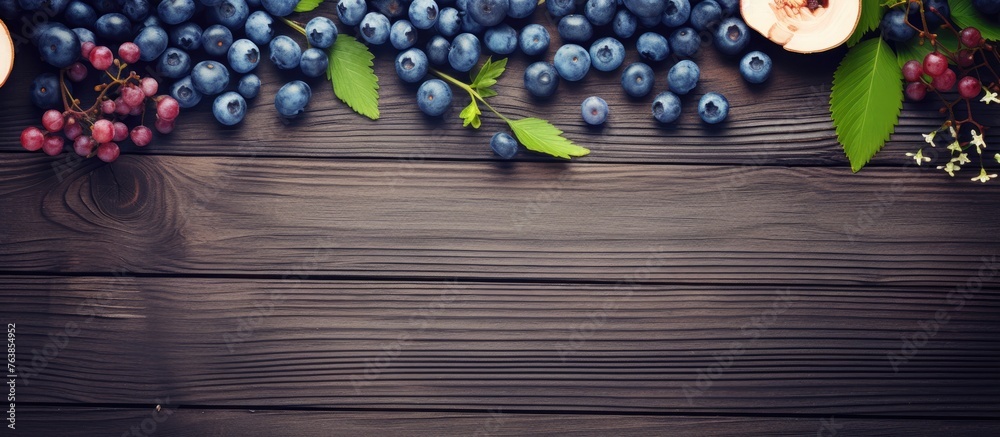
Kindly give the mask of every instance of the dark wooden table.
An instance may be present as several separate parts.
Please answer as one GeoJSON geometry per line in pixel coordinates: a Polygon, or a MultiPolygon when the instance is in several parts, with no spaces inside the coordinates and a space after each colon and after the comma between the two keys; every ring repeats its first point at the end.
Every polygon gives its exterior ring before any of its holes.
{"type": "MultiPolygon", "coordinates": [[[[826,103],[833,71],[843,51],[813,56],[789,55],[758,40],[753,43],[775,57],[776,69],[768,84],[752,88],[739,79],[734,60],[705,49],[697,57],[704,75],[696,94],[719,90],[732,102],[731,118],[719,128],[698,123],[694,98],[685,98],[685,112],[677,126],[659,127],[648,114],[651,97],[629,101],[620,90],[618,73],[591,73],[582,83],[562,83],[556,99],[535,102],[520,87],[525,58],[515,55],[493,104],[514,116],[547,116],[593,154],[569,163],[522,152],[513,163],[496,161],[486,143],[502,124],[488,115],[480,132],[460,127],[461,94],[443,121],[426,118],[414,106],[415,88],[397,81],[387,52],[378,52],[383,118],[376,123],[356,116],[318,79],[308,113],[289,124],[277,119],[271,95],[291,77],[262,64],[263,90],[242,125],[224,129],[202,108],[183,113],[176,132],[141,151],[129,149],[112,165],[23,152],[17,134],[39,117],[23,90],[40,68],[25,52],[0,98],[0,323],[16,323],[16,433],[4,428],[0,435],[292,435],[820,435],[1000,435],[1000,185],[972,183],[970,168],[954,179],[904,157],[940,119],[933,106],[908,104],[893,140],[864,171],[853,176],[833,132],[826,103]],[[587,95],[601,95],[611,103],[611,118],[604,128],[585,127],[577,106],[587,95]]],[[[657,67],[657,90],[664,89],[666,65],[657,67]]],[[[1000,150],[1000,135],[989,135],[990,151],[1000,150]]]]}

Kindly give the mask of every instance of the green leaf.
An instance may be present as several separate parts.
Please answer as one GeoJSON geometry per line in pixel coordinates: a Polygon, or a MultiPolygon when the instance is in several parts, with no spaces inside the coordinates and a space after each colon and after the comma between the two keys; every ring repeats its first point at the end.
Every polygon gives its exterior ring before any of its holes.
{"type": "Polygon", "coordinates": [[[843,146],[854,172],[859,171],[882,147],[894,130],[902,105],[902,72],[890,47],[880,38],[873,38],[862,42],[850,49],[835,72],[831,91],[830,104],[833,121],[839,141],[843,146]]]}
{"type": "Polygon", "coordinates": [[[294,12],[306,12],[311,11],[317,8],[325,0],[300,0],[294,9],[294,12]]]}
{"type": "Polygon", "coordinates": [[[498,78],[504,73],[507,63],[507,59],[505,58],[493,63],[490,57],[488,58],[475,77],[474,77],[470,86],[475,89],[484,89],[492,86],[496,84],[498,78]]]}
{"type": "MultiPolygon", "coordinates": [[[[898,64],[901,68],[908,60],[916,60],[922,62],[925,56],[932,51],[933,47],[929,41],[924,41],[922,45],[919,38],[915,38],[905,43],[897,43],[895,47],[898,64]]],[[[956,51],[959,43],[958,39],[951,31],[943,30],[937,33],[937,40],[940,45],[947,48],[952,51],[956,51]]]]}
{"type": "Polygon", "coordinates": [[[579,146],[561,136],[563,132],[545,120],[534,118],[525,118],[516,120],[507,120],[516,137],[527,149],[538,152],[545,153],[558,157],[568,159],[572,157],[585,156],[591,152],[587,149],[579,146]]]}
{"type": "Polygon", "coordinates": [[[886,10],[879,0],[861,0],[861,13],[859,21],[855,30],[847,42],[847,47],[852,47],[858,43],[864,36],[864,35],[878,27],[886,10]]]}
{"type": "Polygon", "coordinates": [[[498,95],[496,91],[491,88],[484,88],[482,89],[476,89],[476,92],[484,99],[498,95]]]}
{"type": "Polygon", "coordinates": [[[948,0],[951,11],[951,18],[960,28],[969,27],[974,27],[981,31],[983,39],[995,41],[1000,40],[1000,27],[990,21],[976,10],[972,0],[948,0]]]}
{"type": "Polygon", "coordinates": [[[379,109],[378,78],[372,69],[374,56],[365,45],[348,35],[341,34],[337,38],[329,53],[329,65],[327,71],[327,78],[331,81],[334,93],[338,98],[359,114],[376,120],[380,117],[379,109]]]}
{"type": "Polygon", "coordinates": [[[481,111],[475,99],[473,99],[468,106],[467,106],[461,111],[460,116],[463,120],[463,127],[471,125],[474,129],[478,129],[481,125],[481,111]]]}

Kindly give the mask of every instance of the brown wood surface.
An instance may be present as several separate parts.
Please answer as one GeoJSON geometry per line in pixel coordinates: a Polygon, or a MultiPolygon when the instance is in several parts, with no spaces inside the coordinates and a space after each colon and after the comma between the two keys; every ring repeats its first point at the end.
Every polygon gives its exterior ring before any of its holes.
{"type": "MultiPolygon", "coordinates": [[[[943,121],[932,103],[906,104],[892,140],[864,171],[852,176],[826,109],[833,70],[844,51],[808,56],[788,54],[757,41],[752,44],[774,56],[776,70],[767,85],[749,87],[739,77],[733,60],[706,48],[697,55],[703,78],[677,126],[659,127],[648,114],[651,98],[626,99],[617,73],[592,73],[579,84],[562,83],[556,99],[538,102],[521,89],[521,73],[530,60],[516,54],[493,102],[510,116],[545,116],[594,153],[570,164],[521,151],[514,163],[498,162],[485,144],[501,124],[488,115],[480,132],[462,128],[457,116],[462,97],[442,121],[422,116],[414,103],[415,89],[396,80],[390,51],[377,51],[383,119],[376,123],[353,115],[322,80],[313,80],[314,98],[303,118],[284,123],[274,115],[272,95],[290,76],[262,62],[263,90],[240,127],[220,128],[205,106],[182,114],[177,130],[144,149],[127,148],[115,164],[25,153],[18,144],[19,131],[40,118],[23,91],[41,67],[21,51],[13,77],[0,91],[0,324],[18,324],[18,435],[121,435],[138,426],[140,435],[172,436],[331,435],[937,435],[1000,436],[1000,284],[995,267],[1000,250],[1000,187],[969,182],[971,166],[953,180],[902,155],[921,146],[921,136],[943,121]],[[733,107],[729,122],[712,129],[696,120],[696,96],[708,91],[725,92],[733,107]],[[612,105],[608,126],[588,128],[580,120],[579,101],[600,94],[612,105]],[[169,417],[154,415],[158,402],[169,417]]],[[[980,121],[1000,120],[1000,105],[979,112],[980,121]]],[[[667,63],[656,67],[657,90],[663,90],[667,63]]],[[[1000,128],[986,135],[991,151],[1000,141],[1000,128]]],[[[331,16],[332,1],[319,11],[331,16]]]]}

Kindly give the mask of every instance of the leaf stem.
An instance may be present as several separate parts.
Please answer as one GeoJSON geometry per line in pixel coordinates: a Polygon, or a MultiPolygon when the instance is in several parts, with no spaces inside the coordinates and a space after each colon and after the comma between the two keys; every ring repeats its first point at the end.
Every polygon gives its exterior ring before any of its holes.
{"type": "Polygon", "coordinates": [[[437,69],[431,68],[430,71],[434,74],[448,82],[449,82],[468,92],[474,101],[477,100],[483,103],[486,107],[503,120],[508,123],[512,121],[500,113],[491,105],[474,89],[469,85],[437,69]]]}
{"type": "Polygon", "coordinates": [[[306,36],[306,31],[303,24],[286,18],[284,17],[280,17],[280,20],[293,29],[299,32],[304,36],[306,36]]]}

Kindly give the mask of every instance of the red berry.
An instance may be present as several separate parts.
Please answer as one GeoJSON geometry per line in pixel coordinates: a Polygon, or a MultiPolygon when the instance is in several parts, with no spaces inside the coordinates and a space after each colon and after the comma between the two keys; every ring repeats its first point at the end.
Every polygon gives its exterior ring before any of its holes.
{"type": "Polygon", "coordinates": [[[96,47],[95,43],[89,41],[81,42],[81,54],[84,58],[88,58],[93,49],[96,47]]]}
{"type": "Polygon", "coordinates": [[[106,143],[112,141],[114,136],[114,127],[112,122],[106,119],[100,119],[95,122],[92,128],[92,135],[95,141],[99,143],[106,143]]]}
{"type": "Polygon", "coordinates": [[[128,138],[129,134],[129,129],[124,123],[120,122],[113,122],[114,132],[113,141],[118,142],[123,141],[128,138]]]}
{"type": "Polygon", "coordinates": [[[936,52],[930,52],[925,57],[923,63],[923,68],[924,72],[933,77],[936,77],[944,73],[948,68],[948,62],[946,57],[940,53],[936,52]]]}
{"type": "Polygon", "coordinates": [[[153,133],[148,127],[140,125],[132,129],[130,136],[133,143],[137,146],[142,147],[148,145],[152,140],[153,133]]]}
{"type": "Polygon", "coordinates": [[[158,83],[154,78],[147,77],[140,80],[140,86],[145,96],[150,97],[154,96],[158,90],[158,83]]]}
{"type": "Polygon", "coordinates": [[[142,90],[135,86],[130,85],[122,87],[120,92],[121,94],[122,101],[130,107],[141,106],[145,98],[145,95],[142,90]]]}
{"type": "Polygon", "coordinates": [[[110,48],[103,46],[97,46],[89,53],[88,59],[94,67],[96,69],[100,71],[108,70],[113,64],[114,58],[110,48]]]}
{"type": "Polygon", "coordinates": [[[166,120],[158,117],[155,122],[154,126],[157,131],[162,134],[169,134],[174,128],[174,120],[166,120]]]}
{"type": "Polygon", "coordinates": [[[68,67],[67,72],[67,76],[71,81],[75,82],[79,82],[85,79],[87,75],[87,67],[80,62],[75,62],[68,67]]]}
{"type": "Polygon", "coordinates": [[[125,62],[131,64],[139,61],[140,57],[140,49],[135,43],[129,42],[125,42],[119,46],[118,53],[120,58],[125,62]]]}
{"type": "Polygon", "coordinates": [[[70,140],[74,140],[83,134],[83,126],[73,118],[69,118],[63,130],[65,136],[70,140]]]}
{"type": "Polygon", "coordinates": [[[981,86],[980,81],[976,78],[971,76],[967,76],[958,81],[958,91],[961,96],[966,99],[970,99],[979,95],[981,86]]]}
{"type": "Polygon", "coordinates": [[[74,140],[73,145],[74,150],[79,156],[84,157],[88,157],[93,151],[97,144],[92,137],[86,136],[79,136],[74,140]]]}
{"type": "Polygon", "coordinates": [[[44,134],[39,128],[32,126],[24,129],[21,134],[20,139],[21,144],[27,151],[36,151],[42,148],[44,139],[44,134]]]}
{"type": "Polygon", "coordinates": [[[161,96],[156,105],[157,115],[160,119],[172,121],[178,116],[180,108],[178,102],[173,97],[167,96],[161,96]]]}
{"type": "Polygon", "coordinates": [[[905,63],[902,68],[902,72],[905,80],[909,82],[915,82],[920,81],[923,71],[921,64],[915,60],[910,60],[905,63]]]}
{"type": "Polygon", "coordinates": [[[50,132],[58,132],[62,130],[64,125],[64,119],[63,115],[59,110],[51,109],[44,112],[42,118],[42,124],[44,128],[50,132]]]}
{"type": "Polygon", "coordinates": [[[983,41],[981,33],[979,30],[973,27],[967,27],[961,31],[960,36],[961,41],[964,46],[971,48],[975,48],[980,46],[983,41]]]}
{"type": "Polygon", "coordinates": [[[64,140],[61,136],[48,134],[50,135],[45,135],[42,148],[44,153],[50,156],[55,156],[62,153],[64,145],[64,140]]]}
{"type": "Polygon", "coordinates": [[[936,90],[945,92],[950,91],[954,88],[957,79],[956,75],[954,71],[950,69],[946,69],[944,73],[936,77],[932,81],[932,85],[936,90]]]}
{"type": "Polygon", "coordinates": [[[120,154],[120,150],[119,146],[115,143],[111,142],[106,142],[99,145],[97,149],[97,155],[100,160],[109,163],[114,161],[118,158],[120,154]]]}
{"type": "Polygon", "coordinates": [[[130,111],[129,110],[129,115],[133,115],[134,116],[142,114],[144,108],[145,107],[141,105],[139,106],[132,107],[130,111]]]}
{"type": "Polygon", "coordinates": [[[129,114],[132,108],[131,106],[125,103],[121,97],[115,98],[115,113],[120,115],[125,116],[129,114]]]}
{"type": "Polygon", "coordinates": [[[925,84],[921,82],[909,82],[905,88],[905,94],[908,99],[912,101],[919,101],[923,100],[926,96],[927,92],[927,88],[925,84]]]}
{"type": "Polygon", "coordinates": [[[956,64],[962,67],[970,67],[974,62],[974,55],[972,51],[967,49],[961,49],[956,55],[956,64]]]}

